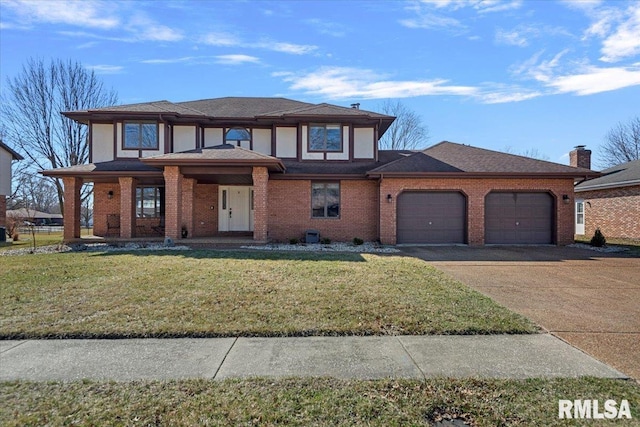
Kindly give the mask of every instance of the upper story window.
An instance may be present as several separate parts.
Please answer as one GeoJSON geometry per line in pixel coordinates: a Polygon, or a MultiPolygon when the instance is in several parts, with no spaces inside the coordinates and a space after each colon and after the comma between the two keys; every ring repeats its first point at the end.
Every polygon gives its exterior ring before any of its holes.
{"type": "Polygon", "coordinates": [[[226,132],[225,137],[225,143],[245,148],[250,148],[251,137],[251,133],[248,129],[244,128],[231,128],[226,132]]]}
{"type": "Polygon", "coordinates": [[[338,152],[342,151],[342,134],[341,125],[337,124],[309,124],[308,151],[333,151],[338,152]]]}
{"type": "Polygon", "coordinates": [[[124,122],[124,128],[123,149],[149,150],[157,150],[159,147],[158,130],[158,126],[156,122],[124,122]]]}

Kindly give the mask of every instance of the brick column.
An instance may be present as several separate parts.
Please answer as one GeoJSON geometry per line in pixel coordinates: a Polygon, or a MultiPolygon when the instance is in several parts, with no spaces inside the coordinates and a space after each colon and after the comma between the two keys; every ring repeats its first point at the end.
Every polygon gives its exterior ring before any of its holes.
{"type": "Polygon", "coordinates": [[[471,246],[482,246],[485,242],[485,207],[484,202],[488,191],[484,190],[475,190],[467,194],[467,204],[468,244],[471,246]]]}
{"type": "Polygon", "coordinates": [[[64,230],[63,237],[64,241],[69,241],[80,238],[80,233],[81,203],[80,193],[82,185],[82,179],[75,177],[65,177],[62,178],[64,190],[64,230]]]}
{"type": "Polygon", "coordinates": [[[166,166],[164,169],[165,191],[165,236],[173,239],[177,239],[181,237],[181,219],[182,185],[183,177],[178,166],[166,166]]]}
{"type": "Polygon", "coordinates": [[[257,241],[267,241],[268,237],[268,185],[269,175],[266,167],[253,167],[252,176],[253,182],[254,198],[253,202],[254,210],[254,231],[253,238],[257,241]]]}
{"type": "Polygon", "coordinates": [[[188,231],[188,237],[194,237],[194,195],[196,179],[184,178],[182,182],[182,209],[181,214],[182,216],[181,229],[184,225],[188,231]]]}
{"type": "Polygon", "coordinates": [[[125,238],[130,238],[135,237],[136,225],[136,216],[135,212],[136,208],[136,191],[137,179],[130,177],[119,177],[120,191],[120,237],[125,238]]]}
{"type": "Polygon", "coordinates": [[[390,181],[383,179],[379,185],[379,238],[382,244],[394,245],[397,243],[396,228],[396,204],[399,191],[390,181]],[[391,202],[388,201],[388,195],[392,195],[391,202]]]}

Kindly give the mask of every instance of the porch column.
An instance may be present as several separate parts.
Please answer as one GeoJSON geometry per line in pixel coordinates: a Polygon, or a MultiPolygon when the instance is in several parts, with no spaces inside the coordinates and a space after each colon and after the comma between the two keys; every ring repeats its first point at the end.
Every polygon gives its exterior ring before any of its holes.
{"type": "Polygon", "coordinates": [[[62,178],[64,190],[64,209],[63,216],[64,228],[63,237],[65,241],[69,241],[80,238],[80,233],[81,203],[80,193],[82,185],[82,179],[75,177],[65,177],[62,178]]]}
{"type": "Polygon", "coordinates": [[[259,241],[267,241],[268,235],[268,183],[269,175],[266,167],[253,167],[252,173],[254,197],[253,196],[254,216],[254,230],[253,239],[259,241]]]}
{"type": "Polygon", "coordinates": [[[136,207],[136,191],[137,179],[130,177],[119,177],[120,193],[120,237],[125,238],[130,238],[135,237],[136,223],[136,217],[135,213],[136,207]]]}
{"type": "Polygon", "coordinates": [[[184,178],[182,182],[182,224],[188,229],[188,237],[194,237],[195,222],[194,219],[194,196],[196,181],[196,179],[184,178]]]}
{"type": "Polygon", "coordinates": [[[182,185],[183,177],[178,166],[167,166],[164,168],[165,192],[165,236],[173,239],[177,239],[181,237],[181,231],[182,209],[181,205],[182,199],[182,185]]]}

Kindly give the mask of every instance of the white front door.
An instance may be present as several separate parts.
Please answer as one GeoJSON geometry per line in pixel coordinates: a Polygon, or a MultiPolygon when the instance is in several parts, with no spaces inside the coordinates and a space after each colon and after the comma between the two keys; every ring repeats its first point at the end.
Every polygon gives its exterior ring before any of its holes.
{"type": "Polygon", "coordinates": [[[575,203],[575,235],[585,235],[585,224],[584,205],[584,201],[581,199],[577,199],[575,203]]]}
{"type": "Polygon", "coordinates": [[[252,187],[248,186],[219,186],[219,231],[253,231],[252,210],[252,201],[251,199],[253,194],[252,187]]]}

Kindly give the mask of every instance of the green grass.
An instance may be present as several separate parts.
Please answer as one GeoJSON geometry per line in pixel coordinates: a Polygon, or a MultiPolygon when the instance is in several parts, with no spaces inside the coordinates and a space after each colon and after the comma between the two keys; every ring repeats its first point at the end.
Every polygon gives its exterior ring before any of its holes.
{"type": "Polygon", "coordinates": [[[4,402],[0,415],[0,424],[5,426],[42,425],[54,426],[65,425],[174,425],[178,426],[277,425],[307,426],[312,425],[403,426],[408,425],[425,426],[441,419],[459,418],[476,426],[517,426],[640,425],[640,388],[635,382],[607,379],[582,378],[578,379],[482,380],[476,379],[432,379],[425,381],[408,380],[346,381],[330,379],[302,379],[268,380],[261,379],[217,381],[209,380],[193,380],[116,383],[83,381],[67,383],[0,382],[0,401],[4,402]],[[598,399],[601,403],[608,399],[629,400],[632,420],[574,420],[558,419],[558,399],[598,399]]]}
{"type": "MultiPolygon", "coordinates": [[[[22,249],[31,249],[33,246],[33,236],[29,233],[20,233],[19,240],[17,241],[9,241],[0,243],[0,251],[22,249]]],[[[61,244],[63,241],[63,237],[62,232],[40,232],[35,234],[35,239],[36,247],[61,244]]],[[[81,228],[81,236],[87,236],[92,234],[93,230],[90,228],[81,228]]]]}
{"type": "Polygon", "coordinates": [[[529,320],[508,310],[423,262],[412,257],[359,254],[276,253],[228,251],[139,251],[127,253],[79,253],[37,254],[14,257],[0,257],[3,283],[0,289],[0,338],[172,337],[349,335],[390,334],[459,334],[532,333],[538,330],[529,320]]]}

